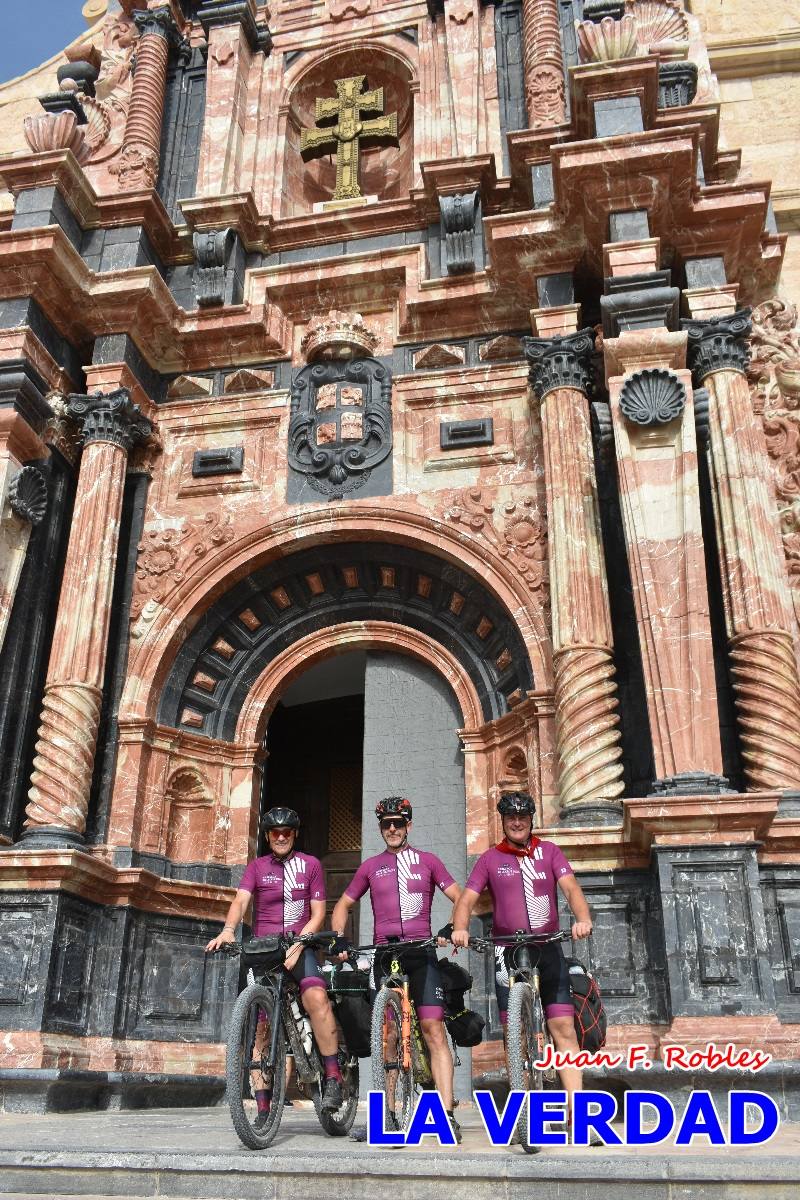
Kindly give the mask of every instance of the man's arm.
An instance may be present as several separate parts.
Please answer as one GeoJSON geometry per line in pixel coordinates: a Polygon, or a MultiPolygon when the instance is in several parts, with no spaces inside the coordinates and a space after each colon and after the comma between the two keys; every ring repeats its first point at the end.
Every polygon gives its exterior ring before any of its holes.
{"type": "Polygon", "coordinates": [[[334,932],[341,936],[344,932],[350,911],[356,902],[349,897],[346,893],[343,893],[333,910],[331,918],[331,927],[334,932]]]}
{"type": "Polygon", "coordinates": [[[458,899],[454,909],[453,918],[454,931],[452,937],[453,944],[464,948],[468,947],[468,940],[469,936],[468,929],[470,918],[481,894],[465,886],[458,899]]]}
{"type": "Polygon", "coordinates": [[[206,947],[206,953],[218,950],[222,945],[236,943],[236,931],[246,912],[252,897],[249,891],[239,889],[230,905],[222,932],[216,937],[210,940],[206,947]]]}
{"type": "MultiPolygon", "coordinates": [[[[315,933],[323,927],[325,917],[326,905],[325,900],[310,900],[310,917],[298,934],[315,933]]],[[[301,944],[290,948],[286,955],[284,964],[289,970],[296,964],[304,948],[301,944]]]]}
{"type": "Polygon", "coordinates": [[[572,925],[572,937],[577,940],[588,937],[592,932],[593,928],[589,906],[584,894],[577,880],[574,875],[568,875],[558,879],[558,885],[565,897],[575,919],[572,925]]]}

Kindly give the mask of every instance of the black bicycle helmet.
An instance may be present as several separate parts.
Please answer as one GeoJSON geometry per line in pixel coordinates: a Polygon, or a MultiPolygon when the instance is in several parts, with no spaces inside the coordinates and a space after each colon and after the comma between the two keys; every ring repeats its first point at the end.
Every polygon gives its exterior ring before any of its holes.
{"type": "Polygon", "coordinates": [[[534,819],[536,814],[535,804],[529,793],[522,791],[502,792],[496,807],[498,813],[502,815],[529,815],[534,819]]]}
{"type": "Polygon", "coordinates": [[[412,819],[412,807],[409,800],[400,796],[391,796],[380,800],[376,806],[375,811],[376,816],[379,820],[385,817],[395,816],[404,818],[409,821],[412,819]]]}
{"type": "Polygon", "coordinates": [[[283,806],[277,806],[270,809],[264,816],[262,820],[262,829],[265,831],[280,827],[286,827],[295,830],[299,830],[300,826],[300,819],[296,811],[290,808],[283,806]]]}

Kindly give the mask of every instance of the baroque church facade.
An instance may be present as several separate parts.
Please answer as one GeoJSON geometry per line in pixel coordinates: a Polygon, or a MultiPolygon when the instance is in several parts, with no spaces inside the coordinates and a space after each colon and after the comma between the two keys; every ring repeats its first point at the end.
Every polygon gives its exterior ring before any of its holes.
{"type": "MultiPolygon", "coordinates": [[[[594,910],[594,937],[577,950],[599,976],[610,1016],[610,1046],[754,1042],[774,1055],[762,1085],[796,1104],[800,971],[800,330],[779,282],[798,276],[790,187],[778,197],[720,132],[721,109],[740,98],[741,53],[715,30],[709,5],[668,0],[247,0],[91,0],[92,27],[52,63],[0,90],[0,486],[3,492],[0,596],[0,1092],[6,1106],[63,1107],[215,1100],[223,1094],[225,1029],[239,965],[203,954],[258,843],[259,811],[282,802],[301,811],[306,848],[323,859],[332,900],[376,841],[374,801],[398,790],[413,799],[415,843],[440,854],[459,880],[499,833],[494,803],[503,788],[527,788],[536,799],[539,826],[569,857],[594,910]]],[[[472,955],[473,1002],[487,1017],[487,1039],[472,1051],[465,1084],[497,1076],[503,1046],[487,963],[472,955]]],[[[791,56],[760,47],[761,76],[780,73],[791,56]]]]}

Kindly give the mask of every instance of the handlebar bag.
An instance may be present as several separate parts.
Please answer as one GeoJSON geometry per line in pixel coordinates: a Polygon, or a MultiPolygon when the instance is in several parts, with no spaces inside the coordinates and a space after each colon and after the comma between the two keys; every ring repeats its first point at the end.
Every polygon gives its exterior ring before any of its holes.
{"type": "Polygon", "coordinates": [[[256,974],[263,973],[279,965],[284,961],[286,950],[279,935],[267,935],[259,937],[254,937],[243,943],[241,952],[244,964],[256,974]]]}

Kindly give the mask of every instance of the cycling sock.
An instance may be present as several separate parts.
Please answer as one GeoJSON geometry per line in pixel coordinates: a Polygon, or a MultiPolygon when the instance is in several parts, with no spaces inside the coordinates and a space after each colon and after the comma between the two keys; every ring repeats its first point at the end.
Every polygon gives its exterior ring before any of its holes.
{"type": "Polygon", "coordinates": [[[338,1058],[338,1054],[323,1056],[323,1061],[325,1076],[326,1079],[335,1079],[342,1083],[342,1074],[338,1058]]]}
{"type": "Polygon", "coordinates": [[[269,1112],[271,1104],[272,1094],[272,1089],[260,1089],[255,1091],[255,1096],[258,1113],[269,1112]]]}

